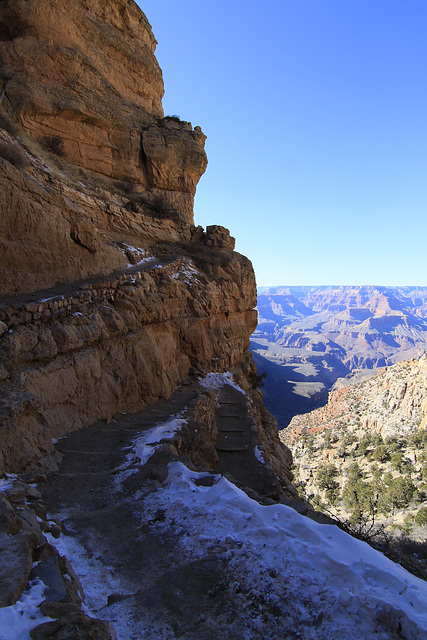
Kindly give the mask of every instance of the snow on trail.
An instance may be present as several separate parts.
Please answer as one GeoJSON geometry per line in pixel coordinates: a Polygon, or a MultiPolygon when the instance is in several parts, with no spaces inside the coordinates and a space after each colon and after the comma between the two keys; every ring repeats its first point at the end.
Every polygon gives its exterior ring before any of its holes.
{"type": "MultiPolygon", "coordinates": [[[[216,556],[219,566],[227,565],[224,581],[217,587],[226,594],[227,605],[235,612],[231,636],[241,640],[299,638],[303,640],[393,640],[427,640],[427,583],[417,578],[369,546],[331,525],[320,525],[282,504],[262,506],[222,476],[191,471],[178,461],[169,465],[167,481],[151,491],[137,491],[129,498],[141,525],[154,520],[156,513],[162,512],[165,516],[156,520],[158,535],[171,533],[176,545],[176,562],[216,556]]],[[[50,540],[69,558],[82,581],[89,607],[103,617],[114,614],[105,605],[109,593],[127,591],[119,576],[112,576],[100,557],[89,558],[73,537],[61,535],[59,541],[50,540]]],[[[125,466],[144,465],[161,441],[172,437],[186,422],[181,413],[141,434],[134,442],[132,451],[120,469],[126,475],[125,466]]],[[[112,620],[120,640],[137,637],[161,640],[171,640],[170,632],[160,631],[154,635],[140,627],[134,629],[125,609],[118,610],[112,620]]],[[[234,384],[229,374],[209,374],[200,383],[208,388],[218,389],[225,384],[234,384]]],[[[120,500],[121,482],[117,482],[111,500],[120,500]]],[[[213,617],[211,630],[221,630],[213,617]]],[[[206,617],[209,628],[211,612],[207,609],[206,617]]]]}
{"type": "Polygon", "coordinates": [[[8,607],[0,608],[0,640],[29,640],[31,630],[40,624],[51,621],[52,619],[41,614],[39,608],[44,599],[43,594],[46,588],[44,584],[38,578],[29,584],[27,589],[16,603],[8,607]]]}
{"type": "MultiPolygon", "coordinates": [[[[266,584],[259,584],[258,576],[267,568],[292,583],[292,594],[304,601],[311,597],[316,604],[321,594],[323,610],[331,618],[325,629],[331,632],[337,627],[347,628],[346,638],[361,638],[361,625],[366,627],[363,638],[380,637],[375,631],[380,620],[407,640],[424,640],[427,636],[427,583],[417,578],[363,542],[350,536],[335,526],[318,524],[284,505],[264,506],[260,505],[223,477],[219,476],[213,487],[199,486],[194,482],[208,475],[190,471],[178,461],[169,465],[169,475],[165,486],[151,497],[156,508],[163,507],[176,524],[190,531],[185,540],[192,555],[203,555],[212,543],[232,544],[236,571],[245,572],[247,579],[259,589],[266,589],[266,584]],[[349,626],[349,616],[353,623],[349,626]]],[[[275,594],[270,594],[280,607],[280,590],[275,594]]]]}
{"type": "Polygon", "coordinates": [[[244,391],[233,381],[233,375],[230,371],[225,373],[210,373],[200,380],[199,383],[201,386],[209,390],[215,391],[220,389],[227,384],[231,386],[237,390],[244,395],[246,395],[244,391]]]}
{"type": "Polygon", "coordinates": [[[147,461],[159,447],[160,441],[170,439],[187,423],[186,419],[182,418],[181,413],[175,416],[172,416],[167,422],[158,425],[142,433],[140,437],[136,439],[134,449],[135,456],[140,460],[141,464],[145,464],[147,461]]]}

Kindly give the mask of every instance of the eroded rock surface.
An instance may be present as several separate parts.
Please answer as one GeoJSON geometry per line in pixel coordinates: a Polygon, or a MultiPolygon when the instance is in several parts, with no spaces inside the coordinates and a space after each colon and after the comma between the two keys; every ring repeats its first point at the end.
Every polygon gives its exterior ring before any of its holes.
{"type": "Polygon", "coordinates": [[[163,119],[161,100],[164,92],[162,74],[154,54],[156,42],[147,19],[135,2],[120,0],[106,4],[99,0],[72,1],[62,5],[55,0],[44,0],[30,4],[24,0],[5,0],[0,9],[2,76],[6,83],[5,106],[18,120],[31,137],[43,143],[44,138],[60,137],[64,154],[71,163],[102,175],[140,184],[144,187],[153,187],[194,194],[195,185],[206,166],[206,157],[203,150],[204,137],[199,128],[193,131],[191,125],[169,118],[163,119]]]}

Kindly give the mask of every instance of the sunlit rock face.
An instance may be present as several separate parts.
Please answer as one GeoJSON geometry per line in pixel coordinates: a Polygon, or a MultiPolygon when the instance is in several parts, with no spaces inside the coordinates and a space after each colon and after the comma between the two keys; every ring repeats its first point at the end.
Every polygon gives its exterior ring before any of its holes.
{"type": "Polygon", "coordinates": [[[193,198],[198,181],[207,164],[202,130],[174,116],[163,116],[161,101],[163,94],[162,74],[154,54],[156,42],[146,17],[133,1],[69,0],[4,0],[0,5],[0,86],[5,88],[1,106],[0,144],[15,149],[15,160],[0,153],[0,251],[0,470],[22,470],[27,463],[52,451],[52,439],[100,419],[109,419],[118,411],[136,411],[169,396],[179,381],[191,372],[223,371],[238,366],[248,356],[249,337],[256,325],[256,284],[251,262],[234,251],[234,240],[225,228],[213,225],[205,231],[193,223],[193,198]]]}
{"type": "Polygon", "coordinates": [[[6,84],[4,107],[33,139],[42,143],[52,137],[60,138],[62,151],[69,162],[98,175],[132,182],[140,192],[147,189],[164,190],[164,199],[188,222],[192,222],[193,197],[197,183],[207,164],[204,148],[205,137],[199,128],[175,118],[163,118],[162,97],[164,92],[162,74],[155,56],[156,42],[146,17],[134,2],[123,0],[105,3],[101,0],[72,0],[66,3],[49,0],[29,3],[25,0],[5,0],[0,7],[0,38],[1,76],[6,84]]]}

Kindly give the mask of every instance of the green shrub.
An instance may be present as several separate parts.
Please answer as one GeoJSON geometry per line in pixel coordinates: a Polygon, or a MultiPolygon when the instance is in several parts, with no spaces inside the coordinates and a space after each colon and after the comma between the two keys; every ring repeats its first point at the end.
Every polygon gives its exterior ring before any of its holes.
{"type": "Polygon", "coordinates": [[[115,183],[115,187],[124,194],[127,195],[133,194],[135,191],[135,184],[129,181],[116,181],[115,183]]]}
{"type": "Polygon", "coordinates": [[[126,209],[136,213],[137,212],[139,211],[139,208],[137,203],[133,200],[129,200],[126,204],[126,209]]]}
{"type": "Polygon", "coordinates": [[[264,380],[268,374],[264,372],[260,375],[255,372],[250,372],[249,376],[251,383],[252,388],[255,389],[264,386],[264,380]]]}
{"type": "Polygon", "coordinates": [[[359,442],[356,448],[355,453],[356,456],[361,456],[366,454],[368,449],[372,442],[372,438],[370,434],[366,433],[359,442]]]}
{"type": "Polygon", "coordinates": [[[399,477],[398,478],[394,478],[388,489],[387,494],[391,504],[393,507],[402,508],[408,506],[416,490],[416,488],[409,478],[399,477]]]}
{"type": "Polygon", "coordinates": [[[427,507],[421,507],[418,511],[415,517],[415,523],[420,526],[424,526],[427,525],[427,507]]]}
{"type": "Polygon", "coordinates": [[[313,435],[310,434],[306,432],[304,432],[301,438],[302,443],[303,445],[307,450],[307,451],[310,455],[314,453],[317,449],[315,445],[314,439],[313,435]]]}
{"type": "Polygon", "coordinates": [[[334,490],[338,488],[338,484],[335,479],[338,474],[338,470],[334,464],[326,464],[319,467],[317,471],[317,476],[316,483],[319,489],[328,490],[334,490]]]}
{"type": "Polygon", "coordinates": [[[390,454],[396,452],[401,448],[401,444],[397,438],[395,437],[387,437],[384,442],[386,446],[387,446],[390,453],[390,454]]]}
{"type": "Polygon", "coordinates": [[[384,444],[380,444],[380,445],[376,447],[372,453],[372,458],[377,461],[381,462],[385,462],[390,459],[390,455],[388,447],[384,444]]]}
{"type": "Polygon", "coordinates": [[[376,490],[372,484],[366,482],[360,477],[353,476],[348,479],[342,494],[344,504],[347,510],[351,512],[353,520],[359,520],[362,514],[372,512],[376,506],[377,498],[376,490]]]}
{"type": "Polygon", "coordinates": [[[427,443],[427,429],[421,429],[423,430],[418,430],[411,434],[409,438],[408,444],[417,448],[420,448],[427,443]]]}
{"type": "Polygon", "coordinates": [[[401,473],[409,474],[414,471],[414,467],[412,462],[407,458],[405,458],[402,452],[396,452],[391,458],[391,463],[393,467],[401,473]]]}

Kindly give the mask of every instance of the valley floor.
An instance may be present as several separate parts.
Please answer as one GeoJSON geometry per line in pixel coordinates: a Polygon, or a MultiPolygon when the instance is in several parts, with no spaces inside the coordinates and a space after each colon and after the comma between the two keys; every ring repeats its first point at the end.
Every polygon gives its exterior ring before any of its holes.
{"type": "MultiPolygon", "coordinates": [[[[320,525],[282,504],[261,505],[221,475],[191,470],[179,460],[166,464],[157,442],[171,437],[185,419],[185,407],[196,391],[190,387],[177,397],[174,405],[164,403],[135,417],[125,416],[96,430],[88,428],[60,440],[59,447],[65,455],[61,468],[43,490],[44,500],[53,515],[59,515],[65,528],[58,540],[50,539],[70,560],[83,585],[90,614],[113,622],[119,640],[172,640],[213,640],[222,637],[232,640],[281,640],[291,638],[314,640],[398,639],[417,640],[427,639],[427,583],[410,574],[361,541],[355,539],[331,525],[320,525]]],[[[230,385],[230,378],[216,375],[204,382],[213,386],[230,385]]],[[[254,452],[259,463],[263,463],[261,451],[254,452]]]]}

